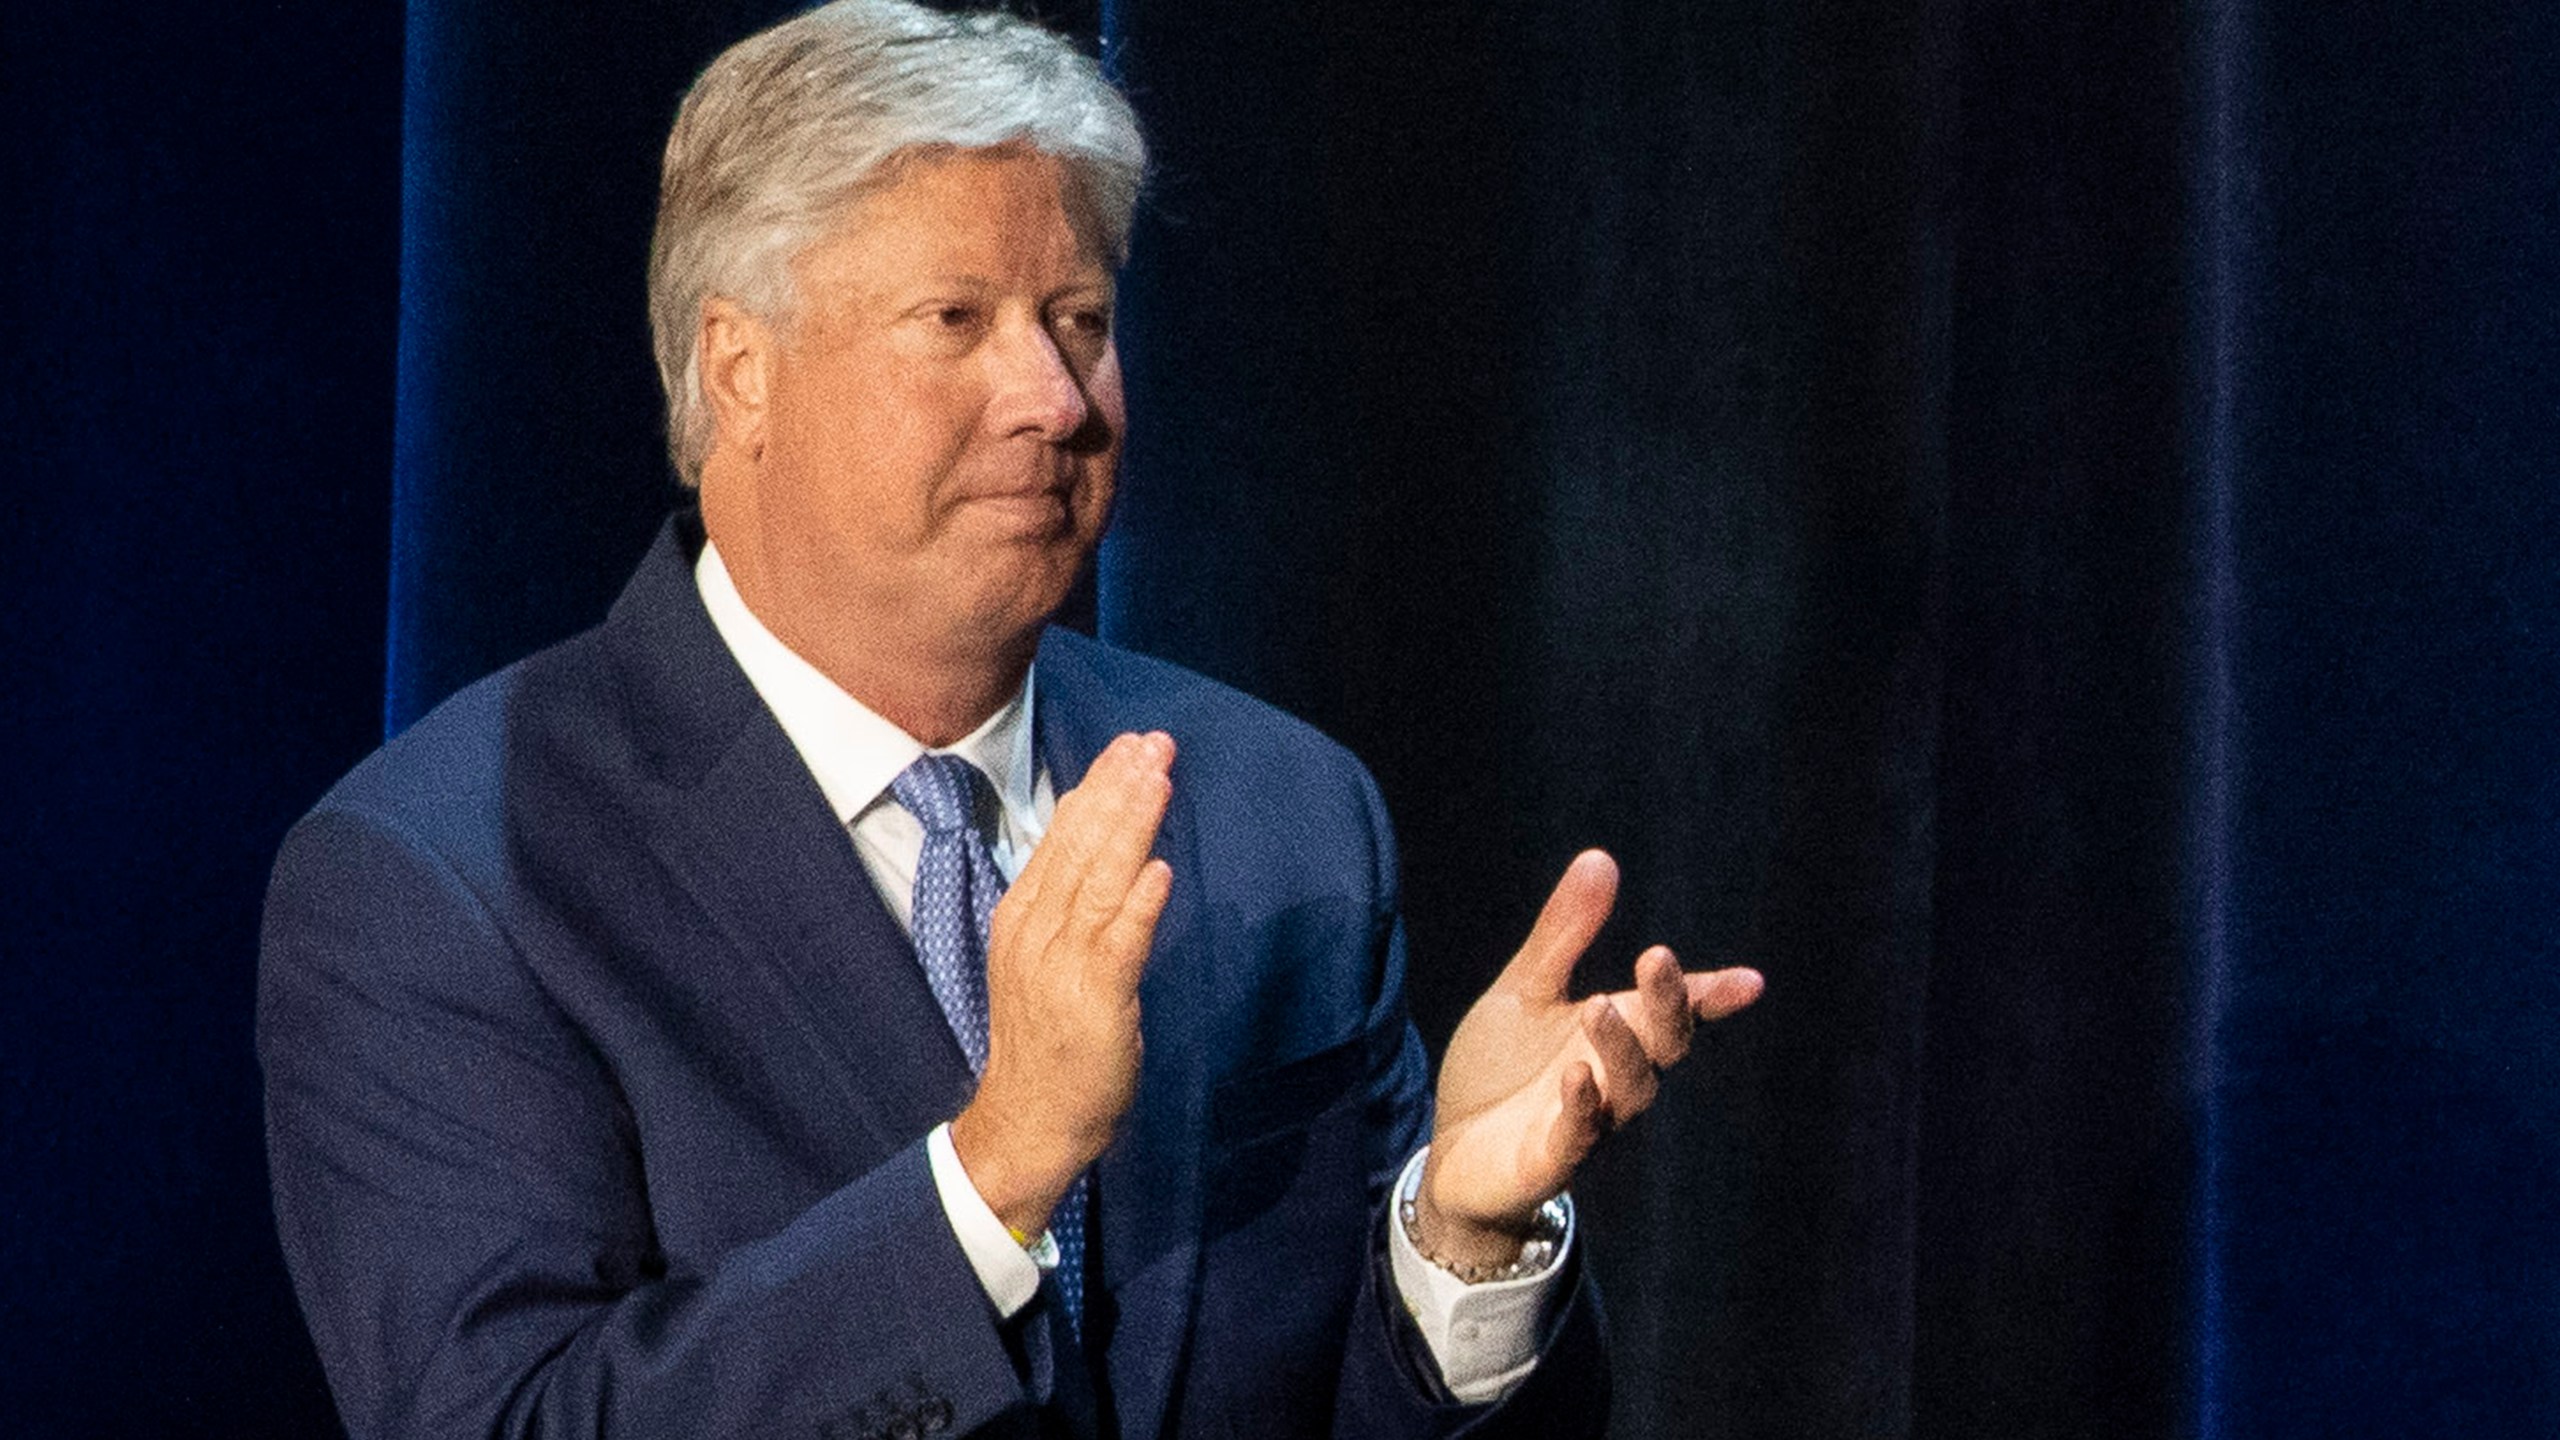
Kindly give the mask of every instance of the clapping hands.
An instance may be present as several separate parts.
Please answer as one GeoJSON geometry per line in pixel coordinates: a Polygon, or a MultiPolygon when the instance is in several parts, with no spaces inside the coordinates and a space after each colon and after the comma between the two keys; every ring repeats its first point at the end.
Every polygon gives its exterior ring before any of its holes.
{"type": "Polygon", "coordinates": [[[1614,906],[1619,872],[1611,857],[1595,849],[1578,855],[1567,868],[1520,950],[1461,1022],[1441,1068],[1434,1138],[1417,1206],[1417,1238],[1429,1254],[1464,1264],[1497,1265],[1517,1254],[1539,1205],[1568,1186],[1575,1170],[1606,1131],[1636,1118],[1656,1097],[1659,1073],[1687,1055],[1696,1022],[1723,1018],[1749,1005],[1764,988],[1760,973],[1745,967],[1685,973],[1668,947],[1652,946],[1636,958],[1633,987],[1576,1001],[1567,998],[1571,974],[1614,906]]]}

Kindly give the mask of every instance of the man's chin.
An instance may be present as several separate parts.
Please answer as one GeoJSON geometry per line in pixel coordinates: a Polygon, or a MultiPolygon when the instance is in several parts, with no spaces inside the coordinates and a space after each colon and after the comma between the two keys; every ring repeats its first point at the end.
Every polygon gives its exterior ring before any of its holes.
{"type": "Polygon", "coordinates": [[[996,645],[1040,630],[1065,603],[1088,553],[1084,547],[1062,543],[1023,547],[1010,564],[991,563],[972,577],[976,601],[968,608],[982,639],[996,645]]]}

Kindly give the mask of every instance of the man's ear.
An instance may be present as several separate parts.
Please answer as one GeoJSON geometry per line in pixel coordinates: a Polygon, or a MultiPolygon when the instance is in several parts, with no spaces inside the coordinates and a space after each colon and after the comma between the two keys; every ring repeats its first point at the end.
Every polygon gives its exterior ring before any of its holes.
{"type": "Polygon", "coordinates": [[[697,343],[697,362],[703,394],[713,426],[710,454],[727,451],[746,460],[761,457],[765,442],[768,398],[777,342],[772,327],[728,297],[712,296],[704,301],[697,343]]]}

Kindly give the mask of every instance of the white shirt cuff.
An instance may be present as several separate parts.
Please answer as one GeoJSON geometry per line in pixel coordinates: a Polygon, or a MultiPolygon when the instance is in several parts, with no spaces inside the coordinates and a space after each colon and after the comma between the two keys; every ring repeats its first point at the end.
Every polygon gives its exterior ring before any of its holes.
{"type": "MultiPolygon", "coordinates": [[[[929,1133],[926,1141],[929,1164],[942,1207],[958,1241],[1000,1319],[1009,1319],[1024,1308],[1037,1293],[1043,1267],[1021,1246],[983,1198],[961,1164],[950,1136],[950,1124],[944,1123],[929,1133]]],[[[1054,1253],[1044,1233],[1042,1248],[1054,1253]]]]}
{"type": "MultiPolygon", "coordinates": [[[[1392,1274],[1405,1307],[1419,1329],[1452,1396],[1461,1403],[1480,1404],[1503,1398],[1533,1371],[1564,1263],[1574,1241],[1573,1207],[1566,1198],[1566,1232],[1544,1271],[1520,1278],[1472,1285],[1425,1259],[1406,1231],[1399,1202],[1392,1199],[1387,1220],[1392,1274]]],[[[1392,1194],[1401,1198],[1414,1183],[1428,1152],[1427,1145],[1410,1159],[1392,1194]]]]}

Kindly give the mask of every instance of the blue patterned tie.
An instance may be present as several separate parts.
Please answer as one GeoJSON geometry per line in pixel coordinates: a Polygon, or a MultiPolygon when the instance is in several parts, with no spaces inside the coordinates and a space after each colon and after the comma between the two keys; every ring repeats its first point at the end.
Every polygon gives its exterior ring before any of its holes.
{"type": "MultiPolygon", "coordinates": [[[[985,972],[987,939],[994,910],[1006,887],[977,820],[988,783],[976,766],[955,754],[924,754],[891,782],[892,795],[923,825],[924,841],[917,865],[912,898],[912,939],[919,961],[974,1074],[982,1073],[987,1059],[988,1011],[985,972]]],[[[1080,1175],[1051,1216],[1051,1233],[1058,1247],[1057,1281],[1071,1328],[1080,1333],[1087,1180],[1080,1175]]]]}

